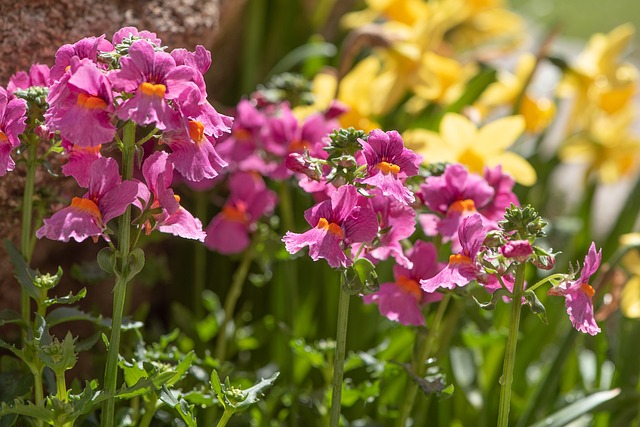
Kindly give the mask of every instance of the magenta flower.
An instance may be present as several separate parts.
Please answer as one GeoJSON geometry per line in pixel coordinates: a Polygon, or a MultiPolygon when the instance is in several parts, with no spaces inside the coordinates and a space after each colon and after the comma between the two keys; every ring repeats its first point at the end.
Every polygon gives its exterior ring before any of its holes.
{"type": "MultiPolygon", "coordinates": [[[[364,199],[367,206],[371,207],[377,216],[379,224],[378,238],[375,242],[375,246],[367,245],[363,254],[368,258],[374,260],[387,260],[391,255],[395,259],[397,263],[407,268],[412,268],[411,261],[405,256],[400,242],[413,234],[415,230],[416,220],[415,210],[411,207],[392,198],[380,197],[372,197],[374,198],[364,199]]],[[[359,246],[354,244],[354,250],[357,251],[359,246]]]]}
{"type": "Polygon", "coordinates": [[[208,247],[223,254],[231,254],[243,252],[249,245],[250,241],[250,235],[254,230],[256,222],[263,216],[273,211],[277,198],[274,192],[268,189],[264,181],[260,175],[254,173],[238,171],[231,176],[229,185],[230,195],[221,212],[214,217],[206,229],[207,236],[204,242],[208,247]]]}
{"type": "Polygon", "coordinates": [[[161,232],[173,234],[175,236],[203,241],[205,237],[201,222],[179,204],[180,199],[170,187],[173,177],[173,166],[168,159],[168,153],[159,151],[154,153],[146,159],[142,167],[142,172],[148,187],[141,186],[138,196],[145,201],[146,209],[160,211],[152,214],[154,225],[148,219],[143,225],[147,234],[156,229],[161,232]]]}
{"type": "Polygon", "coordinates": [[[261,139],[260,134],[262,129],[266,123],[266,116],[260,111],[248,100],[241,100],[237,105],[231,133],[228,137],[221,140],[216,146],[216,148],[221,157],[230,164],[230,169],[235,170],[257,170],[253,165],[257,162],[262,163],[255,153],[257,149],[258,143],[261,139]]]}
{"type": "Polygon", "coordinates": [[[11,151],[20,145],[19,135],[24,131],[26,125],[26,101],[22,99],[13,99],[9,100],[8,93],[4,88],[0,87],[0,176],[4,176],[8,171],[12,171],[15,167],[15,163],[11,157],[11,151]]]}
{"type": "Polygon", "coordinates": [[[112,38],[113,45],[117,45],[122,43],[126,39],[143,39],[148,41],[159,47],[163,44],[162,43],[155,33],[144,30],[140,31],[135,27],[128,26],[122,28],[115,33],[112,38]]]}
{"type": "Polygon", "coordinates": [[[134,94],[131,98],[123,102],[117,109],[118,116],[124,120],[131,120],[141,125],[148,125],[154,123],[159,130],[176,130],[180,125],[180,114],[169,104],[169,100],[182,100],[185,108],[191,108],[196,109],[204,100],[205,94],[201,94],[195,82],[196,71],[188,66],[176,66],[175,61],[169,53],[155,51],[152,45],[145,40],[138,40],[131,45],[128,56],[120,58],[121,69],[110,73],[110,78],[116,90],[134,94]]]}
{"type": "Polygon", "coordinates": [[[416,175],[419,170],[420,159],[413,151],[406,148],[399,133],[395,131],[384,132],[377,129],[372,131],[366,141],[361,140],[369,177],[362,182],[375,186],[384,196],[390,196],[405,204],[413,203],[415,199],[413,194],[403,184],[402,179],[416,175]]]}
{"type": "Polygon", "coordinates": [[[94,161],[101,157],[100,148],[101,150],[101,144],[94,147],[84,147],[71,144],[69,141],[63,139],[62,146],[65,150],[67,159],[66,163],[62,165],[62,171],[65,176],[71,176],[75,178],[79,186],[86,188],[89,186],[91,175],[91,166],[94,161]]]}
{"type": "Polygon", "coordinates": [[[122,181],[118,169],[118,164],[114,159],[101,157],[92,163],[88,191],[82,198],[76,197],[72,199],[71,205],[58,211],[50,218],[44,220],[44,225],[35,233],[38,238],[45,237],[52,240],[68,241],[72,238],[79,242],[93,236],[95,242],[101,236],[108,242],[109,238],[105,232],[108,222],[124,213],[127,207],[135,201],[138,190],[138,183],[131,181],[122,181]]]}
{"type": "Polygon", "coordinates": [[[27,89],[34,86],[47,87],[50,74],[50,70],[48,66],[43,64],[33,64],[30,68],[29,73],[22,71],[18,72],[11,77],[7,86],[7,91],[13,94],[16,90],[27,89]]]}
{"type": "Polygon", "coordinates": [[[55,63],[50,71],[49,78],[53,81],[60,80],[71,64],[73,58],[82,59],[87,59],[97,64],[98,51],[113,51],[113,46],[106,40],[104,35],[98,37],[91,37],[85,38],[73,44],[65,44],[59,48],[55,55],[55,63]]]}
{"type": "Polygon", "coordinates": [[[528,240],[511,240],[504,245],[499,248],[500,252],[504,257],[508,258],[513,259],[518,262],[525,262],[528,260],[529,256],[533,254],[533,248],[528,240]]]}
{"type": "Polygon", "coordinates": [[[420,280],[431,278],[438,272],[437,252],[433,244],[421,241],[417,241],[407,253],[407,257],[414,267],[408,269],[398,264],[394,265],[394,282],[382,283],[378,292],[362,297],[366,304],[374,303],[378,304],[380,314],[391,320],[407,325],[423,326],[425,321],[421,308],[425,303],[438,301],[443,296],[439,293],[428,293],[423,291],[419,284],[420,280]]]}
{"type": "Polygon", "coordinates": [[[486,278],[484,272],[478,264],[476,258],[481,249],[488,230],[484,225],[480,214],[474,214],[463,219],[458,231],[458,233],[461,249],[459,253],[451,255],[447,266],[432,278],[420,281],[423,290],[427,292],[433,292],[440,288],[451,289],[464,286],[473,280],[490,281],[493,276],[486,278]]]}
{"type": "Polygon", "coordinates": [[[289,253],[295,253],[307,246],[309,247],[309,255],[315,262],[320,258],[326,259],[332,268],[349,267],[353,261],[345,255],[344,250],[354,243],[368,242],[376,237],[378,229],[376,214],[370,209],[358,205],[359,194],[354,186],[346,185],[341,187],[332,195],[330,199],[322,202],[305,211],[305,220],[314,228],[301,234],[288,231],[282,239],[289,253]]]}
{"type": "Polygon", "coordinates": [[[95,64],[87,59],[81,60],[72,58],[70,72],[53,86],[47,98],[50,107],[45,114],[46,123],[50,131],[58,130],[63,138],[81,147],[93,147],[113,141],[115,133],[115,127],[111,121],[114,110],[113,103],[113,95],[109,81],[104,73],[97,68],[95,64]]]}
{"type": "Polygon", "coordinates": [[[483,206],[479,206],[478,212],[488,219],[496,222],[504,218],[505,210],[512,204],[516,206],[520,205],[517,197],[513,192],[515,181],[510,175],[502,173],[502,167],[499,165],[493,169],[485,168],[484,175],[485,180],[494,190],[494,194],[491,200],[483,206]]]}
{"type": "Polygon", "coordinates": [[[580,276],[577,280],[565,282],[556,287],[551,288],[548,292],[549,295],[564,296],[568,315],[574,328],[584,333],[595,335],[601,331],[594,318],[594,310],[592,298],[596,292],[588,283],[590,278],[596,271],[601,263],[602,255],[602,250],[596,251],[595,243],[592,243],[586,256],[580,276]]]}
{"type": "Polygon", "coordinates": [[[433,236],[438,234],[442,235],[444,242],[455,238],[462,218],[477,213],[479,208],[487,205],[495,194],[494,190],[482,177],[469,173],[465,167],[459,164],[451,164],[446,166],[444,173],[440,176],[429,176],[420,187],[419,197],[426,206],[436,214],[421,214],[420,221],[426,235],[433,236]]]}

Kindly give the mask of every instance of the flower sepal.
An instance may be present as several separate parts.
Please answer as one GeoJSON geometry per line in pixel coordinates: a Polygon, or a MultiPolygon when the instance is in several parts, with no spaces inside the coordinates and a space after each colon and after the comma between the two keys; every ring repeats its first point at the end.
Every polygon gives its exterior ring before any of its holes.
{"type": "Polygon", "coordinates": [[[363,294],[370,294],[378,291],[380,286],[377,274],[375,270],[375,266],[368,258],[360,258],[355,261],[351,267],[343,270],[343,277],[344,281],[343,287],[346,293],[350,295],[363,294]]]}
{"type": "Polygon", "coordinates": [[[529,306],[533,314],[537,315],[544,324],[548,326],[548,320],[545,307],[540,301],[535,293],[531,290],[526,290],[524,294],[525,304],[529,306]]]}

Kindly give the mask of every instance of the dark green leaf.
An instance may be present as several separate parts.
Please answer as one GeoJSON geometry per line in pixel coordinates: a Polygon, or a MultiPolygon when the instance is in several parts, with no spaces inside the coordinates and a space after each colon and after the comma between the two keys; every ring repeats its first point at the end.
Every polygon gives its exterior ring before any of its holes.
{"type": "Polygon", "coordinates": [[[37,272],[28,267],[23,257],[10,240],[6,239],[5,238],[4,243],[5,248],[9,254],[12,263],[14,267],[14,274],[19,283],[31,298],[37,301],[40,298],[41,294],[40,290],[35,286],[33,282],[37,272]]]}
{"type": "Polygon", "coordinates": [[[100,269],[109,274],[114,274],[116,265],[116,253],[111,247],[106,247],[98,252],[97,258],[97,262],[100,269]]]}

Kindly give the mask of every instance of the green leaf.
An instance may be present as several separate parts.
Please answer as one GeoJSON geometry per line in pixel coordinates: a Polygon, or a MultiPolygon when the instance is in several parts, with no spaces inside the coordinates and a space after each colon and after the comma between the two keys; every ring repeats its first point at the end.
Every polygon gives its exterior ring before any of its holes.
{"type": "Polygon", "coordinates": [[[312,42],[298,47],[292,50],[277,63],[268,74],[267,79],[278,74],[289,71],[299,64],[302,63],[311,58],[320,57],[325,57],[329,58],[336,55],[337,49],[335,45],[324,42],[312,42]]]}
{"type": "Polygon", "coordinates": [[[482,303],[475,298],[475,296],[473,297],[474,301],[478,304],[479,307],[485,310],[491,311],[495,309],[497,303],[505,296],[511,296],[511,293],[506,289],[501,287],[494,292],[491,297],[491,300],[485,303],[482,303]]]}
{"type": "Polygon", "coordinates": [[[9,254],[12,263],[14,267],[14,274],[19,283],[31,298],[37,301],[41,298],[41,292],[34,284],[34,279],[37,274],[35,270],[30,269],[22,256],[10,240],[6,239],[5,238],[4,243],[5,248],[9,254]]]}
{"type": "Polygon", "coordinates": [[[378,276],[376,272],[374,264],[370,260],[366,258],[359,258],[353,263],[353,268],[356,272],[357,276],[361,283],[368,292],[374,292],[379,289],[379,285],[378,276]]]}
{"type": "Polygon", "coordinates": [[[9,309],[2,309],[0,312],[0,326],[7,324],[16,324],[23,328],[27,327],[26,323],[23,320],[20,314],[13,310],[9,309]]]}
{"type": "Polygon", "coordinates": [[[44,300],[43,304],[48,307],[57,304],[72,304],[84,298],[87,292],[86,288],[82,288],[75,296],[71,291],[67,296],[61,297],[56,297],[44,300]]]}
{"type": "Polygon", "coordinates": [[[33,418],[46,422],[47,424],[54,425],[54,416],[53,412],[42,406],[36,405],[31,402],[24,403],[21,401],[15,401],[11,406],[4,403],[0,406],[0,415],[15,414],[33,418]]]}
{"type": "Polygon", "coordinates": [[[160,393],[160,400],[164,403],[176,410],[188,427],[197,427],[196,419],[193,413],[193,405],[189,405],[187,401],[180,397],[173,395],[175,394],[164,385],[160,393]]]}
{"type": "Polygon", "coordinates": [[[533,313],[539,317],[544,324],[548,324],[548,320],[545,306],[541,303],[534,291],[526,291],[524,295],[526,303],[530,308],[533,313]]]}
{"type": "MultiPolygon", "coordinates": [[[[111,326],[111,319],[86,313],[75,307],[59,307],[47,314],[46,318],[47,324],[51,327],[65,322],[82,320],[91,322],[103,327],[110,328],[111,326]]],[[[121,329],[123,330],[138,329],[142,327],[143,323],[139,321],[133,321],[128,318],[122,320],[121,329]]]]}
{"type": "Polygon", "coordinates": [[[143,395],[148,393],[151,391],[157,391],[175,375],[175,371],[167,370],[169,371],[160,372],[152,378],[142,378],[132,387],[125,387],[115,393],[117,398],[124,399],[130,399],[133,397],[143,395]]]}
{"type": "Polygon", "coordinates": [[[217,372],[214,368],[211,373],[210,384],[212,389],[218,398],[221,399],[223,395],[221,383],[217,372]]]}
{"type": "Polygon", "coordinates": [[[183,357],[179,364],[174,368],[175,373],[174,377],[167,381],[166,385],[170,387],[184,377],[191,366],[195,355],[194,351],[192,349],[187,355],[183,357]]]}
{"type": "Polygon", "coordinates": [[[100,269],[109,274],[115,274],[115,269],[117,261],[116,258],[116,251],[110,247],[105,247],[98,252],[97,258],[97,262],[100,269]]]}
{"type": "Polygon", "coordinates": [[[618,387],[616,389],[594,393],[579,400],[548,416],[534,424],[530,427],[562,427],[567,425],[574,420],[596,409],[601,405],[614,399],[620,395],[621,391],[618,387]]]}
{"type": "Polygon", "coordinates": [[[77,354],[75,350],[75,342],[76,340],[69,330],[61,343],[57,338],[53,338],[51,344],[41,345],[38,353],[40,358],[46,366],[50,368],[55,372],[61,374],[75,366],[77,359],[77,354]]]}
{"type": "Polygon", "coordinates": [[[132,250],[128,257],[129,270],[126,276],[127,282],[137,275],[143,268],[145,263],[145,259],[144,252],[141,248],[136,248],[132,250]]]}
{"type": "Polygon", "coordinates": [[[250,388],[244,391],[245,399],[241,402],[234,405],[234,407],[237,411],[246,409],[253,404],[258,402],[260,399],[260,395],[262,395],[266,389],[272,386],[275,381],[279,375],[279,372],[275,372],[271,377],[267,379],[263,379],[259,382],[250,388]]]}

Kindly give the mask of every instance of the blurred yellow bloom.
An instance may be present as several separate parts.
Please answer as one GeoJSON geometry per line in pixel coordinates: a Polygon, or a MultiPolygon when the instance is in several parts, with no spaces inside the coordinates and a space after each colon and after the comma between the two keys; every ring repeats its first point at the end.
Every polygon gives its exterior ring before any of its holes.
{"type": "Polygon", "coordinates": [[[599,115],[590,125],[590,132],[577,134],[571,138],[560,148],[559,153],[561,160],[567,162],[588,164],[587,176],[593,173],[597,174],[598,178],[604,183],[612,183],[637,171],[640,161],[640,139],[629,134],[629,128],[634,116],[630,109],[626,109],[613,116],[599,115]]]}
{"type": "MultiPolygon", "coordinates": [[[[621,312],[627,317],[632,318],[640,318],[640,256],[637,249],[628,252],[624,257],[621,264],[627,269],[631,276],[625,285],[622,291],[620,305],[621,312]]],[[[623,247],[632,245],[636,246],[640,245],[640,233],[630,233],[620,236],[620,243],[623,247]]]]}
{"type": "Polygon", "coordinates": [[[342,19],[342,25],[349,29],[357,28],[372,22],[382,19],[391,21],[395,21],[409,25],[413,25],[423,19],[428,12],[428,4],[421,0],[365,0],[367,8],[361,11],[347,13],[342,19]]]}
{"type": "MultiPolygon", "coordinates": [[[[513,107],[533,73],[536,60],[534,54],[526,53],[520,57],[514,74],[501,70],[498,75],[497,81],[491,84],[483,93],[477,102],[476,107],[485,115],[495,108],[508,106],[513,107]]],[[[545,97],[537,98],[525,93],[520,102],[519,113],[524,117],[526,132],[537,133],[545,129],[551,122],[555,116],[556,106],[553,101],[545,97]]]]}
{"type": "Polygon", "coordinates": [[[558,87],[558,94],[562,97],[574,97],[574,108],[570,121],[570,129],[588,128],[593,114],[598,114],[598,109],[608,114],[614,114],[627,107],[635,91],[638,78],[638,71],[633,65],[621,62],[621,58],[635,32],[633,25],[629,24],[624,24],[615,28],[607,34],[598,33],[591,37],[586,47],[565,75],[558,87]]]}
{"type": "Polygon", "coordinates": [[[523,117],[519,115],[504,117],[489,123],[478,129],[475,124],[460,114],[448,113],[442,119],[439,133],[434,132],[423,129],[414,129],[406,131],[403,136],[406,145],[410,148],[422,155],[425,163],[442,162],[456,162],[466,165],[470,171],[481,174],[485,166],[491,167],[502,165],[503,170],[512,175],[517,182],[523,185],[533,185],[536,180],[536,172],[526,159],[513,152],[507,151],[516,141],[523,132],[525,125],[523,117]]]}

